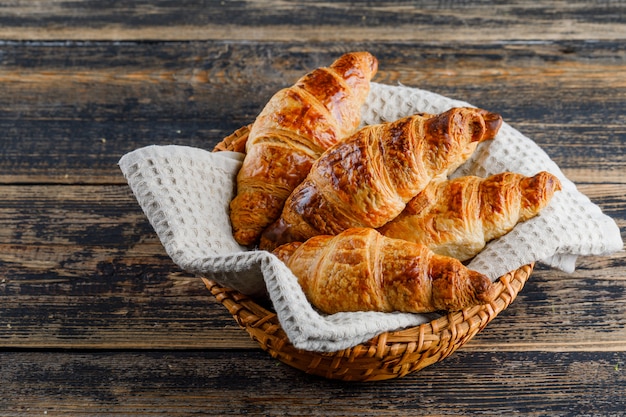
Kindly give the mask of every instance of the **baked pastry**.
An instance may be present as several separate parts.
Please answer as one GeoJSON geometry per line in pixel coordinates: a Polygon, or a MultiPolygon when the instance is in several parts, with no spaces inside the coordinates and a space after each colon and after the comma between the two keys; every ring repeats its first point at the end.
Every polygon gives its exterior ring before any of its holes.
{"type": "Polygon", "coordinates": [[[257,241],[263,229],[279,217],[285,200],[293,190],[306,176],[312,164],[324,150],[353,133],[359,125],[361,108],[369,92],[370,82],[377,70],[377,59],[368,52],[346,53],[327,68],[318,68],[299,79],[293,86],[281,90],[272,97],[253,123],[246,144],[246,155],[237,177],[237,194],[230,204],[230,216],[234,237],[241,245],[251,245],[257,241]]]}
{"type": "Polygon", "coordinates": [[[454,257],[462,261],[472,258],[484,248],[487,242],[502,236],[510,231],[517,223],[525,221],[537,215],[551,200],[555,192],[561,189],[561,184],[557,177],[548,172],[541,172],[532,177],[510,172],[505,172],[484,178],[473,176],[468,176],[442,181],[434,181],[424,190],[409,202],[400,215],[379,229],[385,236],[423,243],[438,254],[454,257]]]}
{"type": "Polygon", "coordinates": [[[421,191],[435,178],[446,175],[453,166],[457,166],[469,157],[467,150],[472,143],[492,139],[503,121],[499,115],[472,108],[454,108],[438,115],[417,114],[388,123],[366,126],[348,138],[330,148],[317,160],[306,178],[287,199],[280,218],[263,232],[260,248],[270,250],[289,241],[303,241],[313,236],[322,234],[333,235],[352,227],[381,227],[401,213],[408,201],[421,191]]]}
{"type": "Polygon", "coordinates": [[[466,267],[456,259],[435,254],[423,245],[385,237],[372,228],[351,228],[335,236],[321,235],[312,238],[303,243],[292,242],[278,247],[274,252],[294,273],[310,303],[324,313],[330,314],[351,311],[409,312],[424,313],[444,310],[455,311],[474,305],[492,301],[496,295],[493,283],[485,276],[466,267]]]}

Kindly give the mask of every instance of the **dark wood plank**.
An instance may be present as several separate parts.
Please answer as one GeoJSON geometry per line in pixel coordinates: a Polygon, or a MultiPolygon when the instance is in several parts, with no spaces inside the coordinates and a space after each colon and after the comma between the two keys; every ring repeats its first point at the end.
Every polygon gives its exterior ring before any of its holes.
{"type": "Polygon", "coordinates": [[[76,347],[141,348],[254,347],[246,333],[241,331],[226,310],[215,302],[200,280],[183,272],[171,261],[128,188],[124,186],[89,187],[83,186],[12,186],[2,187],[5,198],[0,203],[0,344],[4,347],[63,348],[76,347]],[[204,333],[205,327],[213,330],[204,333]]]}
{"type": "Polygon", "coordinates": [[[626,283],[623,276],[614,276],[624,262],[622,257],[608,259],[593,257],[579,262],[579,268],[573,275],[548,269],[539,265],[513,304],[498,317],[465,348],[472,350],[486,350],[497,349],[507,351],[623,351],[626,344],[626,309],[623,302],[625,295],[626,283]]]}
{"type": "Polygon", "coordinates": [[[0,15],[0,38],[37,40],[44,39],[116,40],[133,39],[151,40],[232,39],[245,40],[318,42],[331,40],[347,42],[369,39],[408,41],[442,39],[475,39],[483,41],[502,39],[624,39],[626,32],[623,25],[624,5],[618,1],[567,2],[547,1],[529,3],[519,0],[510,2],[474,1],[457,2],[434,0],[422,1],[417,4],[400,1],[378,2],[281,2],[277,1],[257,2],[193,1],[175,2],[167,0],[133,3],[78,1],[48,1],[45,7],[27,0],[18,0],[4,6],[0,15]]]}
{"type": "MultiPolygon", "coordinates": [[[[222,306],[217,304],[197,279],[176,274],[152,273],[143,263],[125,267],[137,270],[138,278],[128,278],[129,271],[120,270],[112,277],[40,277],[28,279],[14,278],[1,285],[3,312],[0,321],[0,344],[6,348],[172,349],[258,348],[244,331],[240,329],[222,306]]],[[[470,351],[498,350],[507,351],[622,351],[626,343],[626,312],[623,302],[626,286],[622,277],[597,278],[594,273],[578,272],[572,277],[553,272],[538,270],[514,303],[463,349],[470,351]]]]}
{"type": "MultiPolygon", "coordinates": [[[[157,265],[163,265],[166,255],[156,235],[128,186],[124,184],[103,186],[31,185],[0,186],[3,197],[0,201],[0,244],[7,245],[4,254],[9,255],[12,244],[15,248],[15,261],[20,260],[20,247],[31,245],[40,249],[48,248],[59,251],[58,259],[51,260],[61,267],[75,267],[77,275],[93,270],[97,263],[84,264],[86,256],[72,262],[71,258],[64,258],[61,250],[66,247],[68,254],[80,248],[101,250],[111,257],[128,256],[141,256],[152,257],[157,265]]],[[[626,186],[621,184],[586,184],[578,188],[595,202],[623,228],[626,224],[626,210],[621,201],[626,192],[626,186]]],[[[42,269],[49,270],[52,264],[41,264],[42,269]]],[[[30,257],[23,257],[24,263],[29,261],[30,257]]]]}
{"type": "MultiPolygon", "coordinates": [[[[57,349],[169,349],[176,350],[199,349],[258,349],[245,331],[241,330],[225,309],[215,301],[198,278],[175,274],[154,274],[143,264],[138,263],[128,268],[136,269],[135,273],[117,270],[112,278],[45,277],[4,282],[0,285],[0,302],[3,306],[0,321],[0,348],[57,349]]],[[[114,262],[109,268],[118,268],[114,262]]]]}
{"type": "Polygon", "coordinates": [[[70,352],[2,352],[0,382],[3,388],[0,404],[4,416],[39,415],[138,415],[163,414],[177,416],[196,414],[209,415],[302,415],[313,416],[484,415],[498,416],[511,414],[564,416],[569,415],[621,415],[626,405],[622,387],[626,384],[626,354],[609,352],[566,353],[536,352],[523,353],[509,352],[457,353],[445,361],[403,378],[379,383],[342,383],[309,376],[277,362],[261,353],[213,351],[209,352],[70,352]]]}
{"type": "Polygon", "coordinates": [[[626,74],[626,63],[618,42],[568,42],[500,44],[446,44],[356,43],[338,48],[333,43],[316,45],[206,42],[176,43],[14,43],[2,45],[3,61],[0,67],[0,128],[3,132],[3,150],[0,156],[0,183],[124,184],[116,163],[123,154],[139,147],[154,144],[176,144],[211,149],[223,137],[243,125],[251,122],[273,93],[315,67],[328,64],[343,52],[352,49],[368,49],[379,57],[381,70],[374,80],[392,85],[397,83],[432,90],[501,113],[507,121],[538,142],[575,182],[623,182],[626,117],[620,109],[626,94],[626,85],[618,74],[626,74]]]}
{"type": "MultiPolygon", "coordinates": [[[[16,348],[121,348],[144,349],[165,348],[178,349],[201,348],[256,348],[245,332],[239,329],[223,307],[215,302],[199,280],[183,272],[170,260],[128,188],[123,185],[99,186],[0,186],[6,198],[0,201],[0,300],[3,309],[0,318],[0,342],[2,346],[16,348]]],[[[508,350],[554,349],[558,350],[605,349],[614,350],[626,345],[626,313],[623,302],[626,284],[619,272],[626,255],[622,253],[609,257],[582,258],[574,275],[538,268],[516,302],[466,348],[480,350],[498,347],[508,350]],[[510,345],[501,340],[515,340],[510,345]]],[[[624,186],[609,186],[603,187],[593,186],[593,195],[623,227],[626,223],[625,206],[614,202],[623,196],[624,186]]]]}

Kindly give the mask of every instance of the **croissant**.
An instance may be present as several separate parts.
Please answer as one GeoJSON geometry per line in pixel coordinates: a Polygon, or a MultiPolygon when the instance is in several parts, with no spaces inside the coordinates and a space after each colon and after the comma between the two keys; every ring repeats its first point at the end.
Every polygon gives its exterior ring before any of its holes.
{"type": "Polygon", "coordinates": [[[234,238],[242,245],[252,245],[259,237],[263,229],[279,217],[285,200],[292,191],[306,176],[312,164],[324,150],[354,132],[360,123],[360,110],[369,92],[371,78],[375,75],[378,66],[376,58],[367,52],[356,52],[343,55],[327,68],[319,68],[303,76],[292,86],[276,93],[269,101],[253,123],[246,144],[246,156],[237,177],[237,194],[230,204],[230,216],[234,238]]]}
{"type": "Polygon", "coordinates": [[[446,175],[452,166],[457,166],[470,155],[467,150],[472,143],[494,138],[502,122],[501,116],[483,110],[470,108],[454,108],[439,115],[417,114],[388,123],[366,126],[348,138],[330,148],[317,160],[306,178],[287,199],[280,218],[266,229],[262,235],[260,248],[270,250],[289,241],[303,241],[313,236],[323,234],[333,235],[351,227],[380,227],[400,214],[408,201],[425,188],[430,181],[439,176],[446,175]]]}
{"type": "Polygon", "coordinates": [[[561,184],[557,177],[547,172],[541,172],[530,178],[516,173],[506,172],[485,178],[470,176],[444,181],[435,181],[409,202],[400,215],[379,229],[384,236],[422,243],[438,254],[454,257],[462,261],[472,258],[484,248],[486,243],[507,233],[518,223],[528,220],[536,215],[549,203],[555,192],[561,189],[561,184]]]}
{"type": "Polygon", "coordinates": [[[309,302],[323,312],[329,314],[348,311],[365,311],[425,313],[444,310],[455,311],[474,305],[491,302],[496,296],[495,286],[487,277],[466,267],[459,260],[435,254],[423,245],[386,237],[371,228],[351,228],[335,236],[321,235],[312,238],[303,243],[293,242],[279,247],[272,252],[289,267],[297,278],[309,302]]]}

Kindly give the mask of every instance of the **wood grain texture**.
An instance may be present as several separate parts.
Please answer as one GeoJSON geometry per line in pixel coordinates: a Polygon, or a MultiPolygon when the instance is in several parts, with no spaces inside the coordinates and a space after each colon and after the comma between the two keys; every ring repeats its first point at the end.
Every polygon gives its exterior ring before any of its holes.
{"type": "Polygon", "coordinates": [[[462,50],[453,44],[443,45],[416,44],[409,48],[403,44],[360,43],[338,49],[330,44],[317,45],[202,42],[180,43],[70,43],[65,45],[16,43],[4,46],[0,78],[0,128],[5,132],[3,152],[0,156],[0,183],[124,184],[116,164],[121,155],[139,147],[154,144],[178,144],[210,149],[227,134],[252,121],[272,94],[310,69],[327,64],[346,50],[370,50],[382,61],[375,81],[392,85],[397,83],[430,90],[501,113],[507,122],[538,142],[575,183],[604,180],[623,184],[626,117],[620,107],[626,97],[626,60],[617,43],[567,42],[563,43],[500,45],[464,44],[462,50]]]}
{"type": "Polygon", "coordinates": [[[73,353],[17,352],[3,353],[0,380],[5,389],[0,399],[0,408],[5,416],[38,415],[137,415],[165,414],[169,416],[204,415],[296,415],[321,416],[473,415],[499,416],[512,414],[564,416],[573,415],[622,415],[626,402],[622,394],[626,378],[624,353],[526,353],[504,352],[494,354],[459,352],[447,360],[401,379],[380,383],[340,383],[306,375],[255,352],[206,352],[77,352],[73,353]],[[21,386],[11,382],[21,380],[21,386]]]}
{"type": "Polygon", "coordinates": [[[213,300],[200,279],[180,271],[168,257],[127,186],[36,186],[1,186],[5,198],[0,204],[0,294],[3,312],[0,316],[0,344],[5,347],[48,348],[85,348],[134,349],[254,347],[246,333],[242,332],[224,309],[213,300]]]}
{"type": "Polygon", "coordinates": [[[558,1],[527,2],[520,0],[511,2],[426,0],[418,3],[401,1],[355,2],[340,1],[336,2],[226,1],[189,1],[175,2],[168,0],[124,3],[81,0],[69,2],[61,0],[47,1],[45,7],[27,0],[17,0],[4,7],[0,16],[0,37],[4,39],[25,40],[51,40],[68,39],[91,40],[257,40],[267,42],[288,42],[294,39],[307,43],[320,41],[353,42],[364,39],[393,40],[408,42],[463,40],[495,41],[503,38],[518,40],[593,39],[624,39],[626,35],[623,21],[626,8],[621,1],[606,0],[565,2],[558,1]]]}
{"type": "MultiPolygon", "coordinates": [[[[0,294],[3,298],[3,313],[0,319],[0,340],[5,347],[36,348],[80,348],[116,349],[193,348],[256,347],[238,327],[222,306],[215,303],[199,279],[180,271],[168,257],[127,186],[99,186],[33,185],[0,187],[7,197],[0,205],[0,242],[0,294]]],[[[626,282],[623,276],[615,276],[615,270],[625,263],[625,255],[621,253],[608,257],[583,258],[573,275],[538,267],[516,302],[466,348],[480,350],[551,350],[555,351],[614,350],[620,351],[626,348],[625,306],[626,282]],[[504,338],[515,342],[502,344],[504,338]]],[[[594,187],[596,194],[589,194],[624,226],[624,204],[611,207],[610,191],[623,198],[625,186],[594,187]]]]}
{"type": "Polygon", "coordinates": [[[378,2],[180,1],[100,2],[84,0],[13,1],[0,6],[0,337],[0,412],[3,416],[46,415],[378,415],[624,415],[626,378],[626,252],[579,259],[576,273],[568,274],[539,265],[514,303],[462,349],[444,361],[401,379],[371,384],[347,384],[315,378],[283,365],[262,352],[197,278],[181,270],[170,260],[128,187],[116,163],[124,153],[151,144],[187,145],[209,150],[226,135],[251,121],[275,91],[347,51],[368,50],[378,57],[381,67],[374,81],[428,89],[502,114],[507,122],[536,141],[591,200],[614,219],[626,238],[626,3],[619,1],[468,1],[378,2]]]}

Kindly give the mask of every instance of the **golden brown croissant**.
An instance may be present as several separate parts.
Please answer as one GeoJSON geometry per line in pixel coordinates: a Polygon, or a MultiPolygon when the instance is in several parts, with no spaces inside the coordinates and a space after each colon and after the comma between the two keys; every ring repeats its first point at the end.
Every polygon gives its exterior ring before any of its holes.
{"type": "Polygon", "coordinates": [[[235,239],[242,245],[250,245],[256,241],[264,228],[278,218],[285,200],[292,191],[306,176],[312,164],[325,149],[354,132],[359,125],[361,108],[369,92],[370,80],[377,71],[377,59],[367,52],[356,52],[343,55],[327,68],[319,68],[305,75],[292,86],[279,91],[273,96],[253,123],[246,144],[246,156],[237,178],[237,195],[230,204],[230,216],[235,239]]]}
{"type": "Polygon", "coordinates": [[[435,254],[423,245],[385,237],[372,228],[351,228],[335,236],[316,236],[303,243],[292,242],[277,248],[274,252],[292,271],[297,278],[309,302],[323,312],[330,314],[345,311],[372,311],[391,312],[396,311],[422,313],[444,310],[455,311],[469,306],[491,302],[495,297],[495,287],[486,276],[469,269],[456,259],[435,254]]]}
{"type": "Polygon", "coordinates": [[[547,172],[541,172],[531,178],[516,173],[506,172],[485,178],[470,176],[444,181],[434,181],[424,190],[409,202],[403,212],[396,218],[378,230],[386,236],[422,243],[438,254],[454,257],[462,261],[469,259],[481,251],[488,242],[509,232],[517,223],[525,221],[535,216],[549,203],[555,192],[561,188],[558,178],[547,172]]]}
{"type": "Polygon", "coordinates": [[[446,174],[452,166],[457,166],[469,156],[467,150],[472,143],[494,138],[502,122],[501,116],[483,110],[470,108],[455,108],[438,115],[418,114],[388,123],[366,126],[348,138],[327,150],[314,164],[306,179],[295,189],[286,202],[280,218],[263,233],[260,247],[269,250],[291,241],[303,241],[315,235],[324,234],[334,235],[350,227],[380,227],[400,214],[408,201],[425,188],[433,178],[446,174]]]}

